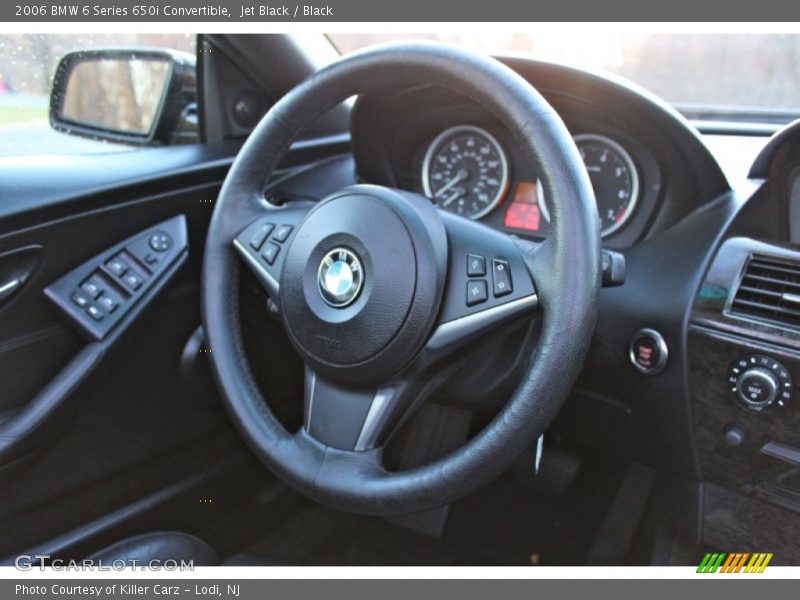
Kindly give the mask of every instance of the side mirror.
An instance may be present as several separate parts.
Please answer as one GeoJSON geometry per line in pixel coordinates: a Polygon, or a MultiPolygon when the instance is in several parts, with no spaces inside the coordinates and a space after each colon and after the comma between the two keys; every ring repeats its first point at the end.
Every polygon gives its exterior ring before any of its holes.
{"type": "Polygon", "coordinates": [[[164,50],[107,49],[74,51],[64,56],[56,69],[50,100],[50,120],[52,128],[67,133],[122,143],[145,145],[158,145],[191,142],[197,141],[196,86],[195,58],[190,54],[164,50]]]}

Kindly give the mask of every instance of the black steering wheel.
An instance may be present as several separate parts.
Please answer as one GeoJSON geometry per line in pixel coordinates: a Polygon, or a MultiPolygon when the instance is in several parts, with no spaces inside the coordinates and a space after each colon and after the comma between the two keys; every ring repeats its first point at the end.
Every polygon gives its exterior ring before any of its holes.
{"type": "Polygon", "coordinates": [[[378,46],[347,57],[319,71],[277,102],[253,131],[231,167],[216,204],[206,242],[202,287],[203,318],[216,382],[234,422],[258,457],[286,482],[320,502],[346,510],[370,514],[412,513],[450,502],[498,476],[543,432],[558,412],[581,368],[595,326],[600,278],[599,223],[591,185],[573,140],[557,114],[529,83],[499,62],[444,45],[412,43],[378,46]],[[387,86],[435,84],[473,99],[505,124],[539,176],[550,204],[551,230],[543,244],[525,243],[478,223],[439,210],[419,194],[370,185],[352,185],[317,203],[293,201],[277,207],[265,201],[265,185],[294,140],[309,122],[345,99],[387,86]],[[395,431],[448,374],[449,357],[471,340],[514,318],[530,318],[536,310],[541,312],[541,332],[521,382],[498,416],[461,448],[429,465],[392,473],[382,465],[382,449],[395,431]],[[285,430],[265,403],[245,356],[239,310],[239,275],[242,261],[252,270],[279,307],[287,334],[306,365],[304,424],[297,433],[285,430]]]}

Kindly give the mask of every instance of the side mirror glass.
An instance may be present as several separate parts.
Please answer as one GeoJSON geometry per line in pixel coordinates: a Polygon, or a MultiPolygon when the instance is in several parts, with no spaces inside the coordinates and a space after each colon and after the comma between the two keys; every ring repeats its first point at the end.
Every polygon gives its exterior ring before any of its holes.
{"type": "Polygon", "coordinates": [[[57,68],[51,93],[50,118],[53,127],[61,131],[119,142],[145,144],[169,143],[170,130],[179,124],[181,114],[196,98],[194,59],[191,55],[159,50],[92,50],[75,52],[65,55],[57,68]]]}

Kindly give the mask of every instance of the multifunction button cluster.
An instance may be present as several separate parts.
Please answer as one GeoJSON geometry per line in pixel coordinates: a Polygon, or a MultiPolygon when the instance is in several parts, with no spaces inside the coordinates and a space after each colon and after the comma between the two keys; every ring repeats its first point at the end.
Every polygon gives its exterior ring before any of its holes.
{"type": "Polygon", "coordinates": [[[287,240],[293,229],[292,225],[284,224],[276,227],[275,223],[262,223],[252,235],[249,241],[250,246],[254,251],[259,252],[262,259],[269,265],[273,265],[281,249],[283,243],[287,240]]]}
{"type": "Polygon", "coordinates": [[[772,406],[782,407],[792,400],[793,394],[793,381],[788,369],[781,363],[768,355],[758,354],[753,354],[742,357],[731,364],[728,373],[728,381],[732,396],[747,409],[758,412],[772,406]]]}
{"type": "MultiPolygon", "coordinates": [[[[487,279],[487,259],[482,255],[471,253],[467,255],[467,274],[468,278],[466,294],[466,306],[472,306],[486,302],[489,298],[489,283],[487,279]]],[[[509,263],[503,259],[493,258],[490,267],[491,271],[490,277],[494,297],[498,298],[512,293],[513,287],[509,263]]]]}
{"type": "Polygon", "coordinates": [[[172,247],[172,238],[164,232],[156,231],[143,240],[138,240],[115,255],[97,268],[72,291],[70,298],[75,305],[83,310],[95,321],[101,321],[108,315],[112,314],[136,292],[140,289],[147,279],[156,272],[162,255],[172,247]]]}

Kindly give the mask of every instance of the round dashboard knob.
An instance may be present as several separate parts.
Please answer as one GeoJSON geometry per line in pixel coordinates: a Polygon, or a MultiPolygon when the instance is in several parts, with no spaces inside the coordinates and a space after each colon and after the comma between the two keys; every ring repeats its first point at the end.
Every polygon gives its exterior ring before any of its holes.
{"type": "Polygon", "coordinates": [[[746,370],[739,376],[737,384],[739,398],[748,407],[759,410],[771,405],[777,398],[780,387],[780,382],[777,375],[770,370],[762,367],[754,367],[746,370]]]}

